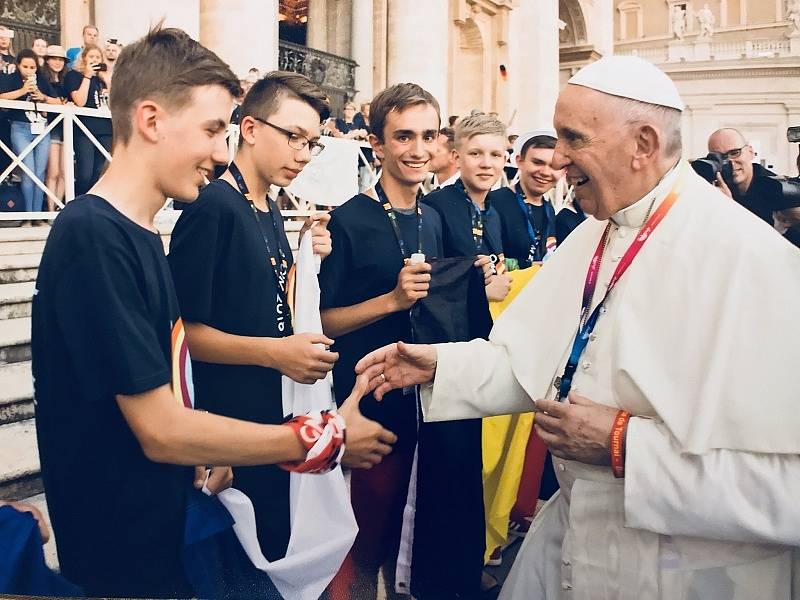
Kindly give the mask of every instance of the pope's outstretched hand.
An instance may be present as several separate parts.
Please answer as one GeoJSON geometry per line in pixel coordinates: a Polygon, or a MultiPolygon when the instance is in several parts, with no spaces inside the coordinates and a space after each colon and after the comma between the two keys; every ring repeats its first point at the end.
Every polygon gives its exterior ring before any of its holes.
{"type": "Polygon", "coordinates": [[[402,342],[398,342],[378,349],[367,355],[357,363],[355,370],[358,375],[364,377],[369,383],[369,388],[373,393],[376,399],[381,400],[386,393],[394,389],[399,389],[414,385],[424,384],[432,381],[436,370],[437,356],[435,347],[429,345],[409,344],[402,342]]]}

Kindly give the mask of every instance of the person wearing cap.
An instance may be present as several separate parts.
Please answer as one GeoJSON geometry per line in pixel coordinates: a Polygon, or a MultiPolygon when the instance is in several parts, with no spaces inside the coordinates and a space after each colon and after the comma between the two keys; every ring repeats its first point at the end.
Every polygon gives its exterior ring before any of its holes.
{"type": "MultiPolygon", "coordinates": [[[[65,175],[63,159],[63,124],[59,123],[50,133],[50,151],[48,159],[45,185],[60,199],[64,197],[65,181],[65,175]]],[[[63,47],[59,45],[49,45],[45,53],[45,62],[41,69],[42,74],[49,83],[55,95],[62,103],[66,103],[68,95],[64,87],[65,77],[69,70],[66,64],[66,53],[63,47]]],[[[48,195],[46,199],[48,211],[54,211],[56,207],[54,200],[48,195]]],[[[50,122],[59,116],[55,113],[48,113],[48,121],[50,122]]]]}
{"type": "Polygon", "coordinates": [[[427,422],[536,410],[535,430],[551,450],[561,488],[534,521],[500,595],[501,600],[546,599],[619,600],[695,598],[712,599],[790,598],[797,595],[800,534],[800,412],[797,408],[800,322],[784,313],[800,296],[800,280],[785,273],[800,273],[800,253],[699,176],[681,158],[681,116],[684,107],[673,82],[655,66],[637,57],[611,56],[578,70],[558,96],[554,122],[558,137],[552,166],[565,169],[582,209],[595,218],[582,222],[497,321],[488,340],[430,346],[394,344],[369,354],[355,370],[372,381],[376,397],[399,385],[422,384],[421,406],[427,422]]]}
{"type": "Polygon", "coordinates": [[[516,139],[513,151],[519,174],[519,181],[513,188],[503,187],[490,193],[489,200],[499,213],[502,227],[502,244],[506,258],[516,259],[520,268],[529,268],[533,262],[543,261],[556,247],[555,227],[556,213],[551,202],[546,196],[563,175],[562,171],[553,169],[551,163],[556,142],[556,133],[551,129],[541,129],[525,133],[516,139]]]}

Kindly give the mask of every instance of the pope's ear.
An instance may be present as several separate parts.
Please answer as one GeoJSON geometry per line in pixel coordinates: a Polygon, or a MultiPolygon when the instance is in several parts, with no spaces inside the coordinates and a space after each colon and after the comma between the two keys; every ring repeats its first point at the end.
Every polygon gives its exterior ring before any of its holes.
{"type": "Polygon", "coordinates": [[[655,160],[663,149],[664,144],[663,133],[649,124],[640,124],[634,132],[634,143],[635,145],[633,159],[635,168],[639,169],[655,160]]]}

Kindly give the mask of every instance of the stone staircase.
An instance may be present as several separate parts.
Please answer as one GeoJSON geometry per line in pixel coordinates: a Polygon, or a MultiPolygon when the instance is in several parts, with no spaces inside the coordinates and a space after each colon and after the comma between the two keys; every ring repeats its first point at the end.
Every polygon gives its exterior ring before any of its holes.
{"type": "MultiPolygon", "coordinates": [[[[31,320],[31,302],[39,263],[49,229],[48,227],[0,228],[0,500],[25,500],[35,505],[47,515],[47,509],[39,471],[39,463],[34,416],[30,342],[31,320]]],[[[56,566],[55,541],[51,539],[45,549],[48,562],[56,566]]]]}

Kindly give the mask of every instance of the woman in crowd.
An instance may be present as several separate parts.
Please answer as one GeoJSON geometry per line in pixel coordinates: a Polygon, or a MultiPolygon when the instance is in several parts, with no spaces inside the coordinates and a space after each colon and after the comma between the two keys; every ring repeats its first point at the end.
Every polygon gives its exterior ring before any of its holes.
{"type": "MultiPolygon", "coordinates": [[[[64,178],[63,147],[63,124],[59,124],[50,132],[50,145],[46,185],[59,199],[63,198],[65,185],[64,178]]],[[[49,83],[55,95],[62,103],[66,103],[68,95],[65,89],[65,77],[69,70],[66,66],[66,53],[63,47],[59,45],[51,45],[46,49],[45,58],[45,64],[41,70],[45,78],[49,83]]],[[[48,195],[47,202],[49,211],[55,211],[55,202],[48,195]]],[[[49,120],[55,118],[55,114],[51,113],[49,120]]]]}
{"type": "Polygon", "coordinates": [[[365,140],[368,134],[367,130],[363,127],[363,118],[360,124],[355,118],[357,114],[356,105],[352,102],[348,102],[344,105],[343,112],[343,118],[336,119],[336,129],[340,134],[333,133],[337,137],[342,137],[349,139],[365,140]]]}
{"type": "MultiPolygon", "coordinates": [[[[102,52],[97,45],[87,45],[83,49],[76,63],[75,68],[65,75],[64,89],[70,99],[77,107],[98,108],[107,106],[108,91],[109,87],[107,73],[103,67],[102,52]]],[[[77,125],[74,129],[74,148],[76,160],[75,185],[75,195],[85,194],[99,178],[105,163],[105,156],[77,125]]],[[[101,145],[109,152],[111,148],[112,131],[110,118],[80,116],[80,120],[101,145]]]]}
{"type": "Polygon", "coordinates": [[[47,41],[41,38],[36,38],[33,42],[31,47],[37,57],[38,66],[41,68],[44,64],[46,55],[47,47],[47,41]]]}
{"type": "MultiPolygon", "coordinates": [[[[58,103],[47,80],[38,73],[37,53],[30,49],[23,49],[16,55],[16,72],[0,79],[0,99],[7,100],[30,101],[37,103],[58,103]]],[[[18,155],[36,138],[46,129],[46,116],[38,108],[34,110],[13,110],[8,113],[10,123],[12,149],[18,155]]],[[[21,160],[40,181],[44,179],[49,151],[49,133],[21,160]]],[[[23,173],[21,187],[26,211],[38,212],[42,210],[44,193],[27,173],[23,173]]]]}

